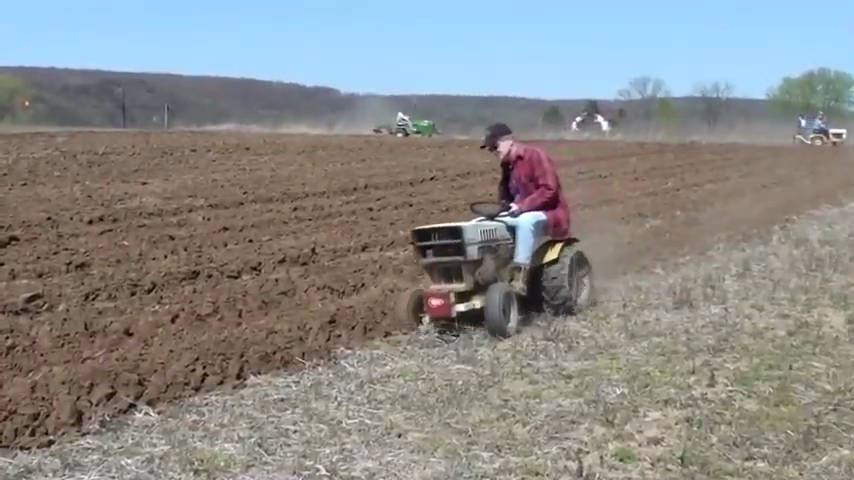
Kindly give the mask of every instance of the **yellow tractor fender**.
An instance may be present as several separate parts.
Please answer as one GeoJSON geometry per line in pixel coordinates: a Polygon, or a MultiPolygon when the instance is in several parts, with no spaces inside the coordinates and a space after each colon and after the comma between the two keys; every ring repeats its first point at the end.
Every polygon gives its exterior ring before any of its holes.
{"type": "Polygon", "coordinates": [[[579,239],[573,238],[566,238],[568,239],[554,240],[550,240],[540,245],[533,255],[532,264],[534,266],[545,265],[554,261],[557,260],[564,248],[572,246],[579,242],[579,239]]]}

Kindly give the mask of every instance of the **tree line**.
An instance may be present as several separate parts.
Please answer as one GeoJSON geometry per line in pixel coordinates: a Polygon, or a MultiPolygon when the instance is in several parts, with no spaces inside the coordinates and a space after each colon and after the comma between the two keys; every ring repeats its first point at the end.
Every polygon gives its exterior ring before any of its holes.
{"type": "MultiPolygon", "coordinates": [[[[769,115],[777,116],[792,115],[797,113],[812,114],[820,110],[837,119],[851,117],[854,106],[854,77],[851,73],[824,67],[806,71],[796,76],[783,77],[778,84],[767,91],[765,97],[770,108],[769,115]]],[[[616,92],[616,103],[629,102],[636,104],[635,116],[644,121],[674,122],[679,120],[677,110],[674,106],[674,96],[664,79],[645,75],[631,79],[626,86],[616,92]]],[[[709,127],[717,126],[727,112],[736,93],[735,85],[726,81],[698,82],[687,96],[694,97],[699,108],[697,113],[709,127]]],[[[549,126],[562,127],[568,122],[557,105],[551,105],[543,112],[542,123],[549,126]]],[[[598,101],[589,101],[585,110],[589,113],[598,113],[598,101]]]]}
{"type": "Polygon", "coordinates": [[[0,123],[114,127],[157,128],[161,125],[164,103],[175,108],[169,115],[182,124],[252,123],[311,122],[336,126],[349,122],[386,121],[398,110],[437,121],[444,131],[451,132],[455,128],[463,132],[499,119],[509,122],[521,130],[549,125],[566,127],[565,115],[571,119],[583,109],[594,112],[602,105],[606,118],[622,122],[686,124],[701,121],[713,127],[726,115],[752,119],[773,116],[781,118],[800,112],[810,114],[823,109],[834,123],[851,112],[852,74],[821,67],[784,79],[767,92],[767,100],[737,98],[735,85],[724,81],[699,82],[689,93],[693,96],[675,97],[664,80],[648,75],[632,79],[609,101],[560,100],[552,101],[511,97],[492,97],[449,95],[364,95],[347,93],[326,87],[313,87],[283,82],[157,74],[18,67],[4,67],[0,72],[0,123]]]}
{"type": "Polygon", "coordinates": [[[29,109],[30,104],[29,95],[29,91],[25,83],[16,77],[9,75],[0,75],[0,123],[8,123],[25,116],[29,109]]]}

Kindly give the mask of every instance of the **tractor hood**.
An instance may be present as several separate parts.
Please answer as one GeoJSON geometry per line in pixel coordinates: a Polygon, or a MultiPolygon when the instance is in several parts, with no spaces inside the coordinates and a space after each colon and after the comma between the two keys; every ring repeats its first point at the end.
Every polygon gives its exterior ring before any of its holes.
{"type": "Polygon", "coordinates": [[[467,244],[475,244],[481,242],[502,241],[510,238],[508,226],[503,222],[495,220],[480,220],[478,221],[471,221],[440,223],[416,227],[411,230],[411,235],[414,242],[452,242],[461,241],[467,244]]]}
{"type": "Polygon", "coordinates": [[[467,221],[462,221],[460,222],[455,222],[439,223],[427,225],[423,225],[413,228],[413,231],[420,230],[427,230],[446,227],[460,227],[471,223],[467,221]]]}

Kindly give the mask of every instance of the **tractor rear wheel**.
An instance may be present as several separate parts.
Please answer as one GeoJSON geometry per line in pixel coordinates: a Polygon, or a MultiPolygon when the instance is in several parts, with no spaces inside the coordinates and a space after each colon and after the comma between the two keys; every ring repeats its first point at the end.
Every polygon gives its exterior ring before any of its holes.
{"type": "Polygon", "coordinates": [[[563,248],[557,260],[542,268],[541,281],[541,294],[544,308],[552,315],[559,316],[575,315],[587,309],[594,301],[594,281],[592,266],[589,260],[583,252],[573,246],[563,248]]]}

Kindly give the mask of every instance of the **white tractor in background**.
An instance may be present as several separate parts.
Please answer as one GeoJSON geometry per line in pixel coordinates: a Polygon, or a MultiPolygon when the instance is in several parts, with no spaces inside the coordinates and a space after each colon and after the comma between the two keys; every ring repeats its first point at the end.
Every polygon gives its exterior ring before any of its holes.
{"type": "Polygon", "coordinates": [[[609,121],[604,118],[601,114],[597,113],[591,114],[585,111],[574,119],[570,126],[570,130],[573,132],[580,132],[583,125],[591,122],[596,125],[598,125],[597,129],[601,132],[607,134],[611,132],[611,125],[609,121]]]}
{"type": "Polygon", "coordinates": [[[817,116],[813,120],[809,120],[804,114],[799,115],[797,131],[793,137],[793,143],[798,144],[805,144],[815,146],[822,146],[827,145],[838,146],[844,143],[847,138],[847,129],[843,128],[829,128],[826,126],[824,113],[819,111],[817,116]]]}

